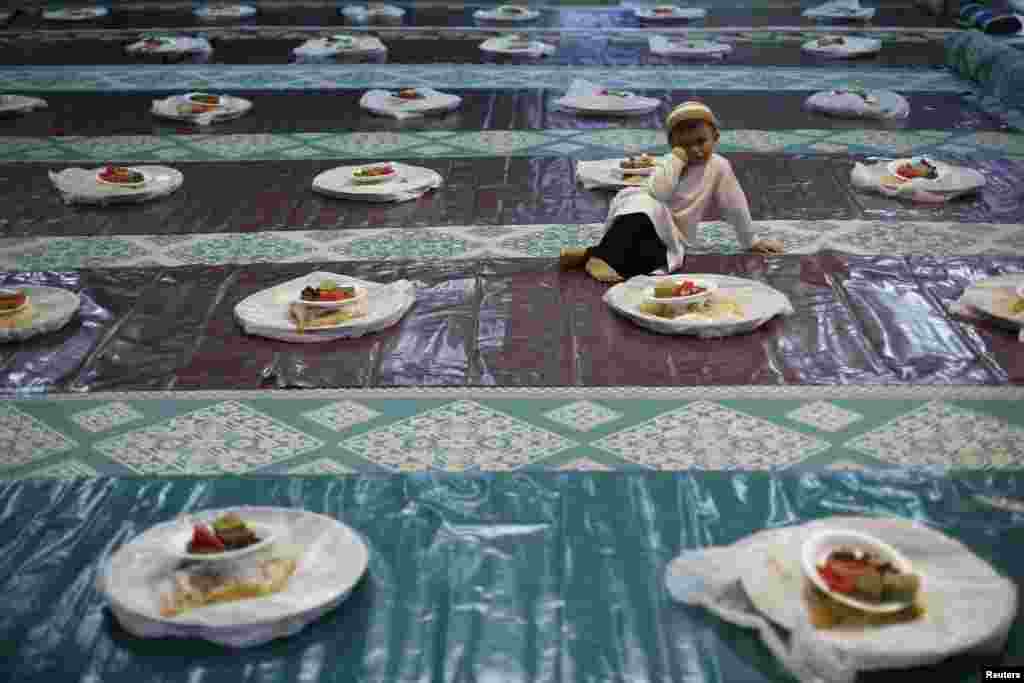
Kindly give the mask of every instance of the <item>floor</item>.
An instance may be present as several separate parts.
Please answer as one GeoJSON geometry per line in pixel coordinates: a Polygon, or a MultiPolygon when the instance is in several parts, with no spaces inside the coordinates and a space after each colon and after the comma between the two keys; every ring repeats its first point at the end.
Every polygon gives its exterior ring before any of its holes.
{"type": "MultiPolygon", "coordinates": [[[[672,103],[698,97],[725,121],[721,150],[736,167],[762,234],[781,240],[790,254],[838,253],[891,256],[1024,256],[1024,117],[944,67],[942,41],[953,25],[900,0],[880,0],[878,19],[867,27],[838,27],[883,39],[883,54],[873,59],[831,63],[802,56],[799,43],[837,29],[804,20],[790,3],[754,2],[711,9],[703,25],[645,28],[622,4],[547,4],[542,20],[529,29],[558,47],[557,54],[536,63],[485,63],[476,45],[497,30],[474,23],[471,4],[410,2],[404,27],[355,27],[376,33],[390,48],[386,64],[289,64],[290,50],[308,36],[343,26],[331,3],[262,3],[258,20],[218,25],[197,24],[184,2],[119,3],[109,18],[71,26],[45,22],[29,7],[0,24],[0,92],[42,96],[50,106],[24,117],[0,119],[0,191],[7,200],[0,221],[0,269],[10,273],[86,270],[115,282],[124,273],[185,273],[189,267],[320,263],[421,264],[506,259],[549,265],[563,246],[591,244],[600,234],[612,193],[582,189],[575,181],[575,162],[641,151],[666,152],[660,121],[672,103]],[[991,181],[979,197],[938,207],[915,206],[858,192],[848,181],[853,160],[926,153],[980,168],[991,181]],[[106,163],[162,163],[184,170],[186,185],[171,197],[145,206],[98,209],[63,205],[47,178],[47,171],[106,163]],[[385,158],[433,167],[445,176],[445,186],[414,203],[375,206],[326,199],[309,192],[310,178],[329,167],[385,158]],[[897,89],[912,98],[913,115],[901,126],[833,120],[803,112],[801,102],[814,90],[850,85],[897,89]],[[577,119],[551,105],[575,77],[638,91],[667,102],[655,115],[628,120],[577,119]],[[147,115],[150,99],[195,89],[238,94],[257,102],[251,115],[204,131],[160,121],[147,115]],[[356,103],[366,88],[441,87],[465,98],[461,110],[438,119],[400,123],[362,113],[356,103]],[[212,39],[216,52],[205,64],[138,64],[120,49],[140,32],[196,31],[212,39]],[[646,53],[649,33],[684,32],[732,41],[736,52],[724,62],[672,64],[646,53]]],[[[567,469],[807,469],[855,467],[1018,468],[1024,461],[1024,417],[1019,386],[715,386],[696,384],[683,387],[419,386],[379,389],[164,391],[18,392],[0,404],[0,477],[148,476],[270,474],[334,475],[357,471],[567,469]]],[[[704,252],[736,255],[740,248],[727,225],[711,221],[700,226],[704,252]]],[[[20,348],[0,350],[3,366],[16,364],[20,348]]]]}

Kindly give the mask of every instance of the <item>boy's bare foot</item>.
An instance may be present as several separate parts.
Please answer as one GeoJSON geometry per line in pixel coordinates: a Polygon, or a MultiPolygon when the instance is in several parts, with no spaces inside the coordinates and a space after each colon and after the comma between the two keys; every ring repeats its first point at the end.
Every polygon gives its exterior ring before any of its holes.
{"type": "Polygon", "coordinates": [[[597,280],[606,283],[615,283],[623,281],[623,278],[603,260],[595,257],[590,257],[586,263],[586,269],[589,274],[597,280]]]}
{"type": "Polygon", "coordinates": [[[559,260],[561,269],[571,269],[580,268],[584,266],[589,258],[589,249],[581,248],[563,248],[560,252],[560,258],[559,260]]]}

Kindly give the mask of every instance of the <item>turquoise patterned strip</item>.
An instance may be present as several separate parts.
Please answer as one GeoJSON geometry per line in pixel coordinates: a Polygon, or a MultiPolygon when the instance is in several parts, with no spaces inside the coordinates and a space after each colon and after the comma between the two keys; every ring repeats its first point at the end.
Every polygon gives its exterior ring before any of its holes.
{"type": "Polygon", "coordinates": [[[873,388],[880,397],[855,399],[814,396],[822,391],[798,389],[785,399],[692,397],[676,400],[583,397],[369,398],[348,392],[284,398],[240,392],[211,398],[176,396],[141,398],[123,394],[90,396],[87,400],[17,400],[0,403],[0,442],[10,445],[0,452],[0,477],[140,476],[310,474],[411,470],[494,471],[545,469],[701,469],[814,470],[849,467],[923,467],[935,470],[1020,468],[1024,463],[1024,415],[1014,399],[971,400],[943,397],[940,392],[910,400],[884,399],[886,388],[873,388]],[[491,425],[485,435],[476,427],[491,425]]]}
{"type": "MultiPolygon", "coordinates": [[[[460,260],[490,257],[529,258],[556,258],[563,247],[586,247],[598,242],[603,231],[602,223],[449,227],[295,231],[272,231],[164,236],[160,235],[117,235],[78,237],[0,238],[0,271],[51,271],[97,268],[303,262],[417,260],[460,260]]],[[[774,221],[757,221],[758,236],[782,241],[788,253],[812,253],[828,250],[865,254],[958,256],[985,253],[1024,254],[1024,240],[1019,225],[970,223],[970,230],[960,223],[902,221],[890,223],[870,221],[774,221]]],[[[710,222],[700,224],[698,234],[703,247],[716,253],[738,253],[741,249],[733,229],[724,223],[710,222]]]]}
{"type": "MultiPolygon", "coordinates": [[[[667,151],[663,132],[653,129],[608,128],[588,129],[318,133],[154,135],[93,137],[68,136],[48,137],[0,137],[0,162],[168,162],[363,159],[371,149],[375,156],[399,156],[403,158],[522,156],[601,158],[639,151],[662,153],[667,151]]],[[[804,129],[773,131],[726,129],[722,134],[720,151],[780,154],[864,154],[888,157],[899,154],[933,154],[939,156],[1024,159],[1024,135],[1014,132],[955,130],[909,130],[905,131],[804,129]]]]}
{"type": "Polygon", "coordinates": [[[100,91],[105,92],[224,89],[327,90],[398,86],[428,86],[465,89],[508,90],[531,88],[565,89],[575,77],[632,89],[686,89],[799,91],[840,87],[856,80],[866,88],[887,88],[907,92],[917,91],[958,93],[971,89],[971,84],[946,71],[907,68],[861,69],[837,68],[822,69],[778,67],[658,66],[612,68],[608,67],[484,65],[354,65],[328,64],[312,66],[306,65],[250,66],[246,65],[162,66],[41,66],[0,68],[0,92],[100,91]]]}

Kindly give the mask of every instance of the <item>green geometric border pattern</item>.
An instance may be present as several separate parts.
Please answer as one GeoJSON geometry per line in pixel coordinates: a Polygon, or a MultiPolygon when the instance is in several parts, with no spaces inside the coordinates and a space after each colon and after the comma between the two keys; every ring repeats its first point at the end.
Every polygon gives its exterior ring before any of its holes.
{"type": "Polygon", "coordinates": [[[1024,415],[1014,400],[742,399],[637,400],[566,398],[371,399],[360,397],[239,397],[135,399],[119,394],[72,401],[14,400],[0,406],[0,442],[8,446],[0,456],[0,477],[152,476],[282,474],[334,474],[436,469],[454,471],[533,469],[696,469],[819,470],[823,468],[923,467],[935,470],[1020,468],[1024,463],[1024,415]]]}
{"type": "MultiPolygon", "coordinates": [[[[556,258],[563,247],[586,247],[598,243],[605,227],[595,224],[551,224],[453,227],[272,231],[178,235],[124,235],[0,238],[0,270],[27,272],[106,268],[269,263],[308,263],[346,261],[459,260],[490,258],[556,258]]],[[[907,222],[777,220],[756,222],[756,235],[781,241],[789,254],[804,254],[830,250],[860,254],[921,255],[1024,254],[1024,237],[1018,224],[996,224],[911,221],[907,222]]],[[[698,243],[689,252],[739,253],[742,249],[731,226],[720,222],[704,222],[698,228],[698,243]]]]}
{"type": "MultiPolygon", "coordinates": [[[[0,136],[0,162],[182,162],[352,159],[365,158],[369,149],[377,156],[400,156],[404,158],[522,156],[601,158],[631,152],[667,153],[662,131],[652,129],[608,128],[584,130],[577,129],[331,133],[150,135],[95,137],[73,136],[35,137],[0,136]]],[[[780,131],[732,130],[722,132],[721,152],[743,152],[799,154],[864,154],[886,156],[894,154],[929,154],[984,158],[1024,158],[1024,135],[1012,132],[956,130],[912,130],[908,131],[801,129],[780,131]]]]}
{"type": "Polygon", "coordinates": [[[804,91],[843,87],[855,82],[872,89],[895,89],[901,92],[936,92],[959,93],[973,89],[972,84],[945,70],[910,68],[845,68],[841,65],[825,68],[657,65],[612,67],[580,66],[539,66],[451,64],[408,65],[381,64],[259,65],[213,65],[188,65],[34,66],[0,68],[0,92],[110,92],[255,89],[266,90],[323,90],[426,86],[475,90],[544,89],[565,90],[576,77],[632,90],[655,89],[804,91]]]}

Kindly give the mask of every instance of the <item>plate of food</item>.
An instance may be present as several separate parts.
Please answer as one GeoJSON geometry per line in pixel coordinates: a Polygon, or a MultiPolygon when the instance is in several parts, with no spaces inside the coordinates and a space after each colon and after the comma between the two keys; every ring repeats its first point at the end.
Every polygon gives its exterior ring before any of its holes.
{"type": "Polygon", "coordinates": [[[656,167],[656,158],[652,155],[645,153],[636,156],[632,156],[621,160],[618,165],[618,170],[624,178],[632,176],[647,176],[652,174],[656,167]]]}
{"type": "Polygon", "coordinates": [[[249,5],[223,4],[206,4],[193,10],[194,15],[201,18],[214,19],[224,19],[245,18],[253,16],[257,13],[256,7],[249,5]]]}
{"type": "Polygon", "coordinates": [[[415,303],[415,287],[406,280],[385,284],[366,281],[343,275],[324,272],[315,272],[261,291],[246,298],[235,307],[235,317],[248,333],[291,342],[318,342],[357,336],[381,330],[396,324],[415,303]],[[323,290],[325,281],[330,281],[336,288],[353,287],[358,294],[360,289],[366,290],[366,296],[352,301],[353,309],[318,306],[302,300],[302,292],[311,288],[323,290]]]}
{"type": "Polygon", "coordinates": [[[80,308],[80,298],[78,294],[64,289],[37,285],[11,286],[0,287],[0,342],[10,342],[23,341],[38,335],[57,331],[63,328],[80,308]]]}
{"type": "Polygon", "coordinates": [[[181,521],[180,530],[169,537],[166,550],[169,554],[184,560],[199,562],[221,562],[237,560],[264,549],[274,541],[275,535],[274,529],[265,525],[245,520],[234,511],[219,516],[209,523],[185,517],[181,521]]]}
{"type": "Polygon", "coordinates": [[[495,8],[495,14],[508,17],[521,17],[530,13],[529,8],[516,5],[503,5],[495,8]]]}
{"type": "Polygon", "coordinates": [[[143,637],[198,637],[217,643],[235,646],[251,646],[295,633],[338,606],[348,597],[367,571],[370,551],[359,533],[331,517],[293,508],[242,506],[197,512],[152,527],[116,550],[100,571],[99,584],[116,618],[128,631],[143,637]],[[184,561],[166,549],[183,538],[182,527],[194,522],[210,525],[226,516],[240,517],[248,527],[273,529],[274,541],[232,562],[184,561]]]}
{"type": "Polygon", "coordinates": [[[397,170],[391,162],[387,163],[370,165],[357,168],[352,171],[352,179],[353,183],[361,185],[382,183],[394,180],[400,176],[397,170]]]}
{"type": "Polygon", "coordinates": [[[499,39],[503,48],[510,50],[528,50],[532,48],[535,43],[527,36],[516,34],[503,36],[499,39]]]}
{"type": "Polygon", "coordinates": [[[659,278],[644,290],[645,298],[648,303],[663,304],[678,306],[702,302],[708,299],[718,288],[717,282],[698,278],[676,276],[659,278]]]}
{"type": "Polygon", "coordinates": [[[391,98],[404,103],[415,102],[419,102],[427,98],[427,94],[420,89],[412,88],[407,88],[389,93],[391,98]]]}
{"type": "Polygon", "coordinates": [[[857,36],[826,35],[804,43],[802,49],[808,52],[831,57],[849,58],[860,57],[875,54],[881,50],[881,40],[857,36]]]}
{"type": "Polygon", "coordinates": [[[88,7],[64,8],[43,11],[42,18],[49,20],[61,20],[76,21],[85,20],[107,16],[109,13],[109,8],[100,6],[88,7]]]}
{"type": "Polygon", "coordinates": [[[890,545],[868,534],[846,529],[830,529],[813,534],[804,543],[801,554],[801,563],[805,576],[828,598],[863,612],[881,614],[901,612],[914,604],[921,589],[922,577],[904,555],[890,545]]]}
{"type": "Polygon", "coordinates": [[[605,293],[603,300],[616,312],[640,326],[662,334],[708,337],[728,336],[752,331],[777,315],[787,315],[793,312],[792,305],[784,294],[760,282],[716,274],[695,274],[684,276],[637,276],[614,286],[605,293]],[[699,283],[713,284],[714,288],[689,302],[669,303],[674,297],[662,299],[652,296],[654,287],[663,281],[674,282],[677,288],[683,278],[699,286],[699,283]]]}

